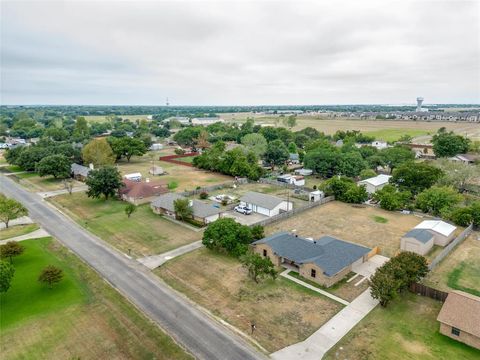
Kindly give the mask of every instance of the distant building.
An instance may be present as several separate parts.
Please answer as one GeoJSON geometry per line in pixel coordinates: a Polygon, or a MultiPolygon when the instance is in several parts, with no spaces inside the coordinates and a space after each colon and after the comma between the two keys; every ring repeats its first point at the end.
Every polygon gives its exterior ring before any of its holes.
{"type": "Polygon", "coordinates": [[[480,161],[480,155],[472,154],[459,154],[455,156],[450,158],[451,161],[461,162],[465,164],[473,164],[480,161]]]}
{"type": "Polygon", "coordinates": [[[381,174],[374,177],[362,180],[357,183],[359,185],[364,185],[368,194],[373,194],[379,190],[381,190],[384,186],[388,184],[391,177],[392,176],[388,175],[381,174]]]}
{"type": "Polygon", "coordinates": [[[388,143],[384,141],[375,141],[371,143],[371,146],[377,148],[379,150],[385,149],[388,148],[388,143]]]}
{"type": "Polygon", "coordinates": [[[206,117],[202,118],[195,118],[191,119],[192,126],[193,125],[197,125],[206,126],[219,122],[224,123],[225,121],[224,119],[215,117],[206,117]]]}

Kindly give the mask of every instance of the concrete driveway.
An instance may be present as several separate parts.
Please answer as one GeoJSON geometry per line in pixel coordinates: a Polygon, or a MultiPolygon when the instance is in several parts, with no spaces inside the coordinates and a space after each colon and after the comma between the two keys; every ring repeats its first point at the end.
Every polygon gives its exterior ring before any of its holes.
{"type": "Polygon", "coordinates": [[[389,258],[381,255],[375,255],[372,257],[367,261],[357,266],[353,266],[352,271],[367,278],[368,278],[375,273],[376,269],[381,266],[387,261],[389,260],[389,258]]]}
{"type": "Polygon", "coordinates": [[[237,212],[233,210],[223,213],[223,217],[227,217],[232,218],[239,223],[243,225],[252,225],[258,222],[268,218],[268,216],[267,216],[253,212],[249,215],[245,215],[237,212]]]}

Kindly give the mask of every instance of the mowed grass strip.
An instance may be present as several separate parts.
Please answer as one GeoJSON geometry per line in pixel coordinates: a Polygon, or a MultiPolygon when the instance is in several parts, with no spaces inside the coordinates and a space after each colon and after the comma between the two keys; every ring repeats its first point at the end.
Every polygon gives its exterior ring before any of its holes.
{"type": "Polygon", "coordinates": [[[126,202],[115,199],[106,200],[88,198],[85,193],[73,193],[54,197],[49,199],[61,209],[71,214],[76,221],[86,228],[124,253],[129,253],[133,256],[140,257],[162,253],[178,247],[201,239],[203,232],[196,232],[180,225],[174,223],[153,212],[148,204],[138,206],[136,211],[129,219],[125,213],[126,202]]]}
{"type": "Polygon", "coordinates": [[[439,333],[439,323],[436,319],[443,303],[429,298],[407,293],[385,307],[378,306],[362,320],[323,357],[327,360],[346,359],[353,360],[376,359],[401,360],[407,359],[424,360],[445,360],[476,359],[480,358],[480,351],[449,338],[439,333]]]}
{"type": "Polygon", "coordinates": [[[10,226],[9,228],[5,228],[0,230],[0,240],[3,240],[23,235],[25,235],[39,229],[39,226],[36,224],[27,224],[25,225],[18,225],[10,226]]]}
{"type": "Polygon", "coordinates": [[[408,135],[412,137],[412,138],[431,134],[433,132],[429,131],[420,129],[381,129],[383,130],[365,131],[365,135],[373,136],[375,139],[390,142],[394,142],[399,140],[403,136],[408,135]]]}
{"type": "Polygon", "coordinates": [[[313,291],[284,278],[280,277],[274,281],[270,279],[257,284],[247,276],[247,272],[237,259],[202,248],[172,260],[153,271],[171,286],[213,313],[247,334],[251,333],[251,323],[255,321],[256,329],[252,337],[266,349],[272,352],[305,339],[309,336],[341,309],[342,305],[313,291]]]}
{"type": "Polygon", "coordinates": [[[158,327],[143,315],[79,259],[56,241],[49,238],[24,241],[26,252],[15,260],[16,273],[11,289],[1,297],[2,314],[0,344],[1,360],[18,359],[136,359],[192,359],[158,327]],[[46,287],[38,288],[36,278],[41,267],[48,263],[61,267],[66,275],[63,281],[50,289],[46,287]]]}

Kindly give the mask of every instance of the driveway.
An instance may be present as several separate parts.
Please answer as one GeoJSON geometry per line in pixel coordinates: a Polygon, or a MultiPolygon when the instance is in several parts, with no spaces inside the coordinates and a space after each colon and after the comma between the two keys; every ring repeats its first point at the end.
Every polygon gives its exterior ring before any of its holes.
{"type": "Polygon", "coordinates": [[[198,359],[213,360],[243,360],[265,358],[230,330],[217,322],[184,297],[174,291],[142,265],[135,260],[130,259],[84,229],[51,205],[47,203],[38,195],[27,191],[10,179],[0,175],[0,186],[4,194],[21,202],[28,208],[30,217],[98,272],[108,282],[147,316],[155,322],[198,359]]]}
{"type": "Polygon", "coordinates": [[[223,213],[223,217],[227,217],[232,218],[240,224],[249,226],[266,219],[269,217],[267,216],[253,212],[249,215],[245,215],[237,212],[233,210],[223,213]]]}
{"type": "Polygon", "coordinates": [[[370,276],[374,274],[377,268],[381,266],[387,261],[389,260],[389,258],[381,255],[375,255],[372,257],[367,261],[359,265],[355,266],[353,266],[352,271],[366,278],[370,278],[370,276]]]}

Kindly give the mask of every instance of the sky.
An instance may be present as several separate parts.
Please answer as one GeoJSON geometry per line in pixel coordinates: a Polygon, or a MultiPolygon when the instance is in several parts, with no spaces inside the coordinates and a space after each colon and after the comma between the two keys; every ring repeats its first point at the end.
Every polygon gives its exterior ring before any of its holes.
{"type": "Polygon", "coordinates": [[[444,103],[480,103],[480,1],[368,1],[153,1],[9,1],[1,0],[1,62],[1,104],[15,104],[164,105],[167,97],[172,105],[414,104],[416,96],[424,96],[425,104],[444,103]]]}

